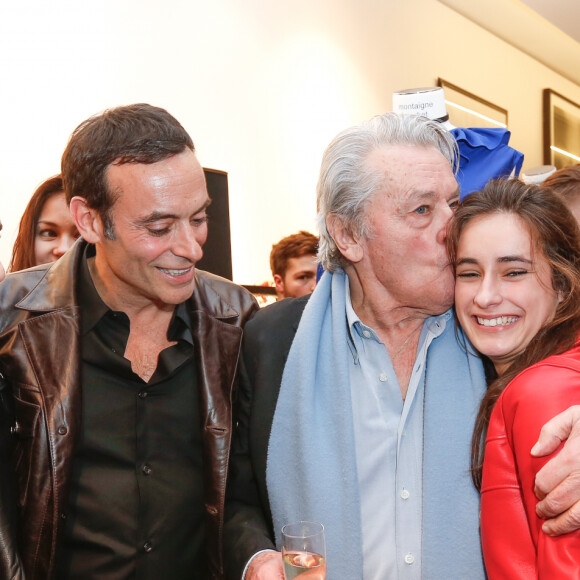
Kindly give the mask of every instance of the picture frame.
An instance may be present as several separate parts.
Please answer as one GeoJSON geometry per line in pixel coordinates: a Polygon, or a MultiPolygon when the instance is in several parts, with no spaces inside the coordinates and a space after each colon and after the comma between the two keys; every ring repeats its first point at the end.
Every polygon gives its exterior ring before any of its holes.
{"type": "Polygon", "coordinates": [[[474,127],[507,128],[508,124],[508,110],[441,78],[438,78],[436,85],[444,89],[446,109],[449,116],[449,121],[453,126],[467,128],[474,127]]]}
{"type": "Polygon", "coordinates": [[[558,169],[571,165],[580,163],[580,105],[547,87],[543,92],[543,156],[545,165],[553,165],[558,169]]]}

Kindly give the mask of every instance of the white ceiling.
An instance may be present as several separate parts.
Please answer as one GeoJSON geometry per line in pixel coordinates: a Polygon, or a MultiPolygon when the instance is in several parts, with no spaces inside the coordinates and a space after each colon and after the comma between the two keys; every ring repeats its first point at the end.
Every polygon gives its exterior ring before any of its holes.
{"type": "Polygon", "coordinates": [[[577,0],[520,0],[525,4],[544,18],[577,41],[580,42],[580,2],[577,0]]]}

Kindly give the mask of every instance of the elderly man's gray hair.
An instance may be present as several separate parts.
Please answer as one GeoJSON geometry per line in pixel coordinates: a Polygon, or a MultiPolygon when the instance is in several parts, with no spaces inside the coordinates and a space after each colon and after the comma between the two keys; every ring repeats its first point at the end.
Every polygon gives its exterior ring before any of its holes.
{"type": "Polygon", "coordinates": [[[323,156],[319,180],[317,187],[317,223],[320,236],[318,255],[319,261],[326,270],[332,271],[345,265],[345,261],[328,232],[325,219],[332,213],[341,217],[346,228],[358,239],[372,235],[365,213],[365,208],[382,181],[383,177],[380,173],[372,171],[366,162],[370,153],[384,146],[403,145],[433,147],[441,152],[455,173],[458,160],[458,151],[455,139],[441,124],[423,117],[409,116],[402,116],[395,113],[387,113],[372,118],[368,121],[345,130],[336,136],[327,148],[323,156]]]}

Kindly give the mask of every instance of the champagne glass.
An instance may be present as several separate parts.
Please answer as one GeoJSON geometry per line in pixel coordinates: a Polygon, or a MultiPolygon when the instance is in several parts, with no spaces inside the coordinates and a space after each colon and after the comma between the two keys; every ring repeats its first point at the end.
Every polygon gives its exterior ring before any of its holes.
{"type": "Polygon", "coordinates": [[[300,580],[325,580],[326,574],[326,556],[324,526],[319,522],[301,521],[287,524],[282,529],[282,555],[284,567],[284,575],[286,580],[292,580],[296,577],[300,580]]]}

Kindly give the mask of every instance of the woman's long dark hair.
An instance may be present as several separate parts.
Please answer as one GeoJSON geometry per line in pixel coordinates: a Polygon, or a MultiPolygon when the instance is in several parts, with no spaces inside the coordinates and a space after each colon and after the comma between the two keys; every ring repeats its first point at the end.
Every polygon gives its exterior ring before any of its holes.
{"type": "Polygon", "coordinates": [[[19,225],[19,230],[13,248],[12,256],[8,267],[8,271],[13,272],[36,266],[35,243],[37,225],[46,202],[53,196],[60,193],[64,194],[63,187],[63,180],[59,174],[46,180],[35,190],[24,212],[19,225]]]}
{"type": "Polygon", "coordinates": [[[573,347],[580,332],[580,232],[576,220],[559,197],[548,188],[526,185],[517,180],[496,180],[488,183],[483,190],[469,195],[462,201],[450,223],[446,244],[451,263],[455,266],[459,239],[462,232],[470,221],[477,217],[501,213],[510,213],[519,216],[529,229],[534,251],[545,257],[551,268],[553,288],[560,293],[562,299],[558,306],[554,317],[542,327],[523,352],[509,367],[504,374],[492,381],[481,403],[476,420],[471,449],[471,461],[472,477],[476,487],[480,489],[486,434],[492,410],[499,396],[509,382],[524,369],[549,356],[561,353],[573,347]]]}

